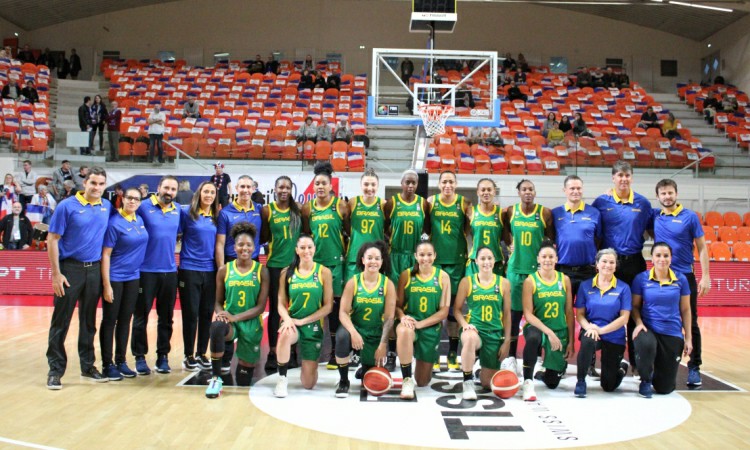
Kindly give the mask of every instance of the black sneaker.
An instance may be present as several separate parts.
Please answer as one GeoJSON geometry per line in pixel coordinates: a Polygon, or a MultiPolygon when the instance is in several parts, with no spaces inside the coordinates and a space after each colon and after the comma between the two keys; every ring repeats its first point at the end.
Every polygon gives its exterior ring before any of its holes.
{"type": "Polygon", "coordinates": [[[390,352],[387,352],[385,368],[390,372],[394,372],[396,368],[396,356],[397,356],[396,352],[388,351],[390,352]]]}
{"type": "Polygon", "coordinates": [[[101,383],[107,382],[108,378],[104,377],[95,367],[92,367],[86,371],[81,373],[81,377],[90,381],[101,383]]]}
{"type": "Polygon", "coordinates": [[[600,373],[597,371],[595,366],[591,365],[588,370],[587,375],[592,378],[595,379],[599,379],[600,377],[600,373]]]}
{"type": "Polygon", "coordinates": [[[364,374],[364,366],[360,366],[357,370],[355,374],[355,379],[361,380],[363,378],[364,374]]]}
{"type": "Polygon", "coordinates": [[[198,363],[192,355],[188,356],[185,356],[182,362],[182,368],[187,371],[194,372],[198,371],[201,369],[198,363]]]}
{"type": "Polygon", "coordinates": [[[209,359],[204,355],[199,355],[195,357],[195,361],[196,361],[201,370],[211,370],[212,367],[210,359],[209,359]]]}
{"type": "Polygon", "coordinates": [[[48,377],[47,384],[47,388],[50,390],[61,390],[62,388],[61,377],[57,375],[49,375],[48,377]]]}
{"type": "Polygon", "coordinates": [[[267,374],[271,374],[276,372],[277,370],[278,365],[277,360],[277,356],[275,352],[269,352],[267,356],[267,360],[265,364],[264,368],[267,374]]]}
{"type": "Polygon", "coordinates": [[[335,397],[340,398],[344,398],[348,397],[350,387],[350,383],[349,380],[340,380],[337,386],[335,394],[335,397]]]}
{"type": "Polygon", "coordinates": [[[544,380],[545,372],[546,371],[537,371],[534,375],[534,379],[542,381],[544,380]]]}

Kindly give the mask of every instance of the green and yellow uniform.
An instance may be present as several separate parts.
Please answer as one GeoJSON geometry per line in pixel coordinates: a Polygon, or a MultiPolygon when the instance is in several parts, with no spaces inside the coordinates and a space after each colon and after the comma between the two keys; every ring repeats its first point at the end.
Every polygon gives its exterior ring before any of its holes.
{"type": "Polygon", "coordinates": [[[524,280],[537,269],[537,256],[545,235],[544,233],[546,226],[543,216],[544,207],[537,204],[529,215],[523,214],[520,203],[513,206],[512,216],[509,223],[512,237],[514,250],[509,259],[507,269],[507,277],[511,285],[511,309],[515,311],[522,311],[522,293],[524,280]]]}
{"type": "MultiPolygon", "coordinates": [[[[233,315],[238,315],[256,306],[261,287],[262,264],[252,260],[252,266],[247,272],[243,273],[236,267],[236,261],[232,261],[227,264],[224,281],[225,287],[225,293],[224,310],[233,315]]],[[[260,352],[260,345],[263,335],[263,323],[261,315],[255,318],[239,322],[232,323],[232,340],[238,339],[236,352],[238,359],[250,363],[257,362],[260,352]]]]}
{"type": "Polygon", "coordinates": [[[295,255],[296,243],[300,234],[300,228],[298,225],[294,231],[290,225],[291,219],[291,213],[289,208],[285,209],[280,209],[275,202],[271,202],[268,208],[269,215],[268,219],[269,229],[271,236],[271,240],[269,244],[269,252],[266,266],[276,268],[282,268],[290,265],[295,255]]]}
{"type": "Polygon", "coordinates": [[[562,344],[562,349],[558,351],[551,351],[549,340],[546,335],[542,334],[542,345],[544,349],[544,367],[561,373],[568,366],[564,356],[569,340],[565,309],[567,294],[563,274],[556,271],[554,280],[548,283],[541,278],[537,271],[528,276],[533,280],[534,284],[532,299],[534,315],[556,334],[562,344]]]}
{"type": "Polygon", "coordinates": [[[310,215],[310,227],[316,248],[314,260],[330,269],[332,274],[332,281],[333,295],[339,298],[343,291],[344,277],[344,263],[345,247],[343,231],[343,218],[339,209],[340,198],[332,197],[328,205],[318,209],[315,199],[311,202],[310,215]]]}
{"type": "Polygon", "coordinates": [[[375,366],[375,352],[381,341],[388,278],[382,274],[378,274],[378,282],[374,289],[368,290],[365,286],[363,276],[361,273],[353,277],[354,283],[354,294],[352,302],[351,320],[358,333],[363,337],[364,345],[360,353],[362,365],[375,366]]]}
{"type": "Polygon", "coordinates": [[[483,247],[487,247],[491,249],[495,258],[495,264],[494,273],[501,275],[502,273],[504,259],[501,242],[503,225],[500,217],[501,213],[501,207],[494,205],[491,213],[486,215],[481,212],[479,204],[473,207],[472,219],[470,223],[473,239],[473,244],[466,267],[465,276],[472,276],[479,272],[475,259],[478,250],[483,247]]]}
{"type": "Polygon", "coordinates": [[[425,199],[417,194],[411,202],[405,202],[399,193],[390,199],[393,206],[390,215],[390,228],[391,232],[390,241],[391,273],[390,278],[396,284],[401,273],[405,270],[412,268],[416,262],[414,255],[417,246],[420,242],[423,231],[425,216],[425,199]]]}
{"type": "Polygon", "coordinates": [[[348,248],[345,279],[348,280],[358,272],[357,265],[357,254],[362,245],[366,243],[384,239],[384,229],[385,217],[383,211],[383,200],[378,198],[371,204],[366,204],[361,196],[354,198],[354,207],[350,214],[351,233],[348,248]]]}
{"type": "MultiPolygon", "coordinates": [[[[433,315],[439,310],[442,297],[442,271],[435,266],[431,275],[425,279],[420,278],[420,274],[410,275],[405,288],[404,305],[403,309],[405,314],[410,316],[417,321],[423,320],[433,315]]],[[[440,342],[441,324],[437,323],[431,327],[415,330],[414,355],[417,360],[429,362],[431,364],[438,359],[438,347],[440,342]]]]}
{"type": "Polygon", "coordinates": [[[431,237],[436,253],[435,265],[447,273],[451,283],[451,297],[454,298],[460,282],[464,275],[467,259],[467,244],[464,227],[466,220],[464,197],[460,195],[456,195],[452,203],[447,204],[440,200],[440,195],[434,195],[430,215],[432,233],[431,237]]]}
{"type": "MultiPolygon", "coordinates": [[[[289,280],[288,291],[288,298],[289,304],[288,309],[290,317],[294,319],[301,319],[309,316],[317,311],[322,307],[324,290],[323,285],[322,271],[323,265],[315,263],[311,272],[306,276],[301,276],[297,268],[289,280]]],[[[319,359],[323,337],[323,318],[321,320],[307,324],[297,328],[299,334],[298,339],[302,359],[315,361],[319,359]]]]}
{"type": "Polygon", "coordinates": [[[481,367],[491,369],[500,369],[498,354],[500,347],[504,343],[503,324],[503,311],[502,276],[494,274],[492,282],[488,285],[482,285],[478,275],[470,276],[469,291],[466,301],[468,307],[467,322],[476,327],[481,341],[479,356],[481,367]]]}

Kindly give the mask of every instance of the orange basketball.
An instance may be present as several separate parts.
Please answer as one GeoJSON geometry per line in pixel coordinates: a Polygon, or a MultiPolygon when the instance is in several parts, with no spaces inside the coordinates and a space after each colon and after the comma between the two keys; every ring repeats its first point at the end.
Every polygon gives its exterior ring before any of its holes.
{"type": "Polygon", "coordinates": [[[508,370],[498,370],[493,376],[491,380],[491,388],[494,394],[503,399],[508,399],[513,397],[518,391],[521,385],[520,381],[514,371],[508,370]]]}
{"type": "Polygon", "coordinates": [[[366,372],[362,380],[362,384],[368,392],[370,394],[374,396],[381,396],[390,390],[393,385],[393,381],[389,371],[382,367],[373,367],[366,372]]]}

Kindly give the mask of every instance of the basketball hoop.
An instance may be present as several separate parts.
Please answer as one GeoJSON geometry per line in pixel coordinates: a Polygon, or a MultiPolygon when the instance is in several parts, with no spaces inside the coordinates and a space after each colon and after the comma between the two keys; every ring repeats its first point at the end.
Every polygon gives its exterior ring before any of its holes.
{"type": "Polygon", "coordinates": [[[445,124],[448,117],[452,116],[455,112],[455,108],[450,105],[421,103],[418,106],[418,112],[423,122],[425,130],[427,136],[431,137],[445,133],[445,124]]]}

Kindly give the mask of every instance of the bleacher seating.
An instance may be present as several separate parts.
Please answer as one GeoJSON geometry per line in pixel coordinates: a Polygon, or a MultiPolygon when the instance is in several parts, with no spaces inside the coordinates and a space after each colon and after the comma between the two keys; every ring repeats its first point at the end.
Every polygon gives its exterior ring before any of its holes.
{"type": "MultiPolygon", "coordinates": [[[[698,214],[701,220],[704,236],[711,260],[726,261],[750,261],[750,224],[744,223],[742,218],[750,219],[750,212],[741,213],[734,211],[729,211],[722,213],[715,211],[708,211],[703,214],[698,214]]],[[[694,256],[698,261],[697,249],[694,256]]]]}
{"type": "Polygon", "coordinates": [[[736,143],[740,147],[746,149],[750,148],[750,110],[748,94],[743,92],[732,86],[722,85],[701,86],[696,84],[678,84],[678,96],[696,111],[700,113],[704,112],[704,101],[710,97],[715,98],[720,101],[724,95],[736,98],[738,109],[733,112],[717,112],[714,119],[714,127],[724,132],[725,136],[736,143]]]}
{"type": "Polygon", "coordinates": [[[20,152],[43,152],[47,150],[51,134],[49,118],[49,96],[50,72],[48,67],[29,63],[22,63],[18,60],[6,58],[0,58],[0,90],[11,80],[15,80],[19,88],[23,88],[28,80],[33,81],[39,96],[39,101],[33,104],[9,99],[2,99],[2,107],[0,111],[0,136],[11,140],[13,148],[20,152]]]}

